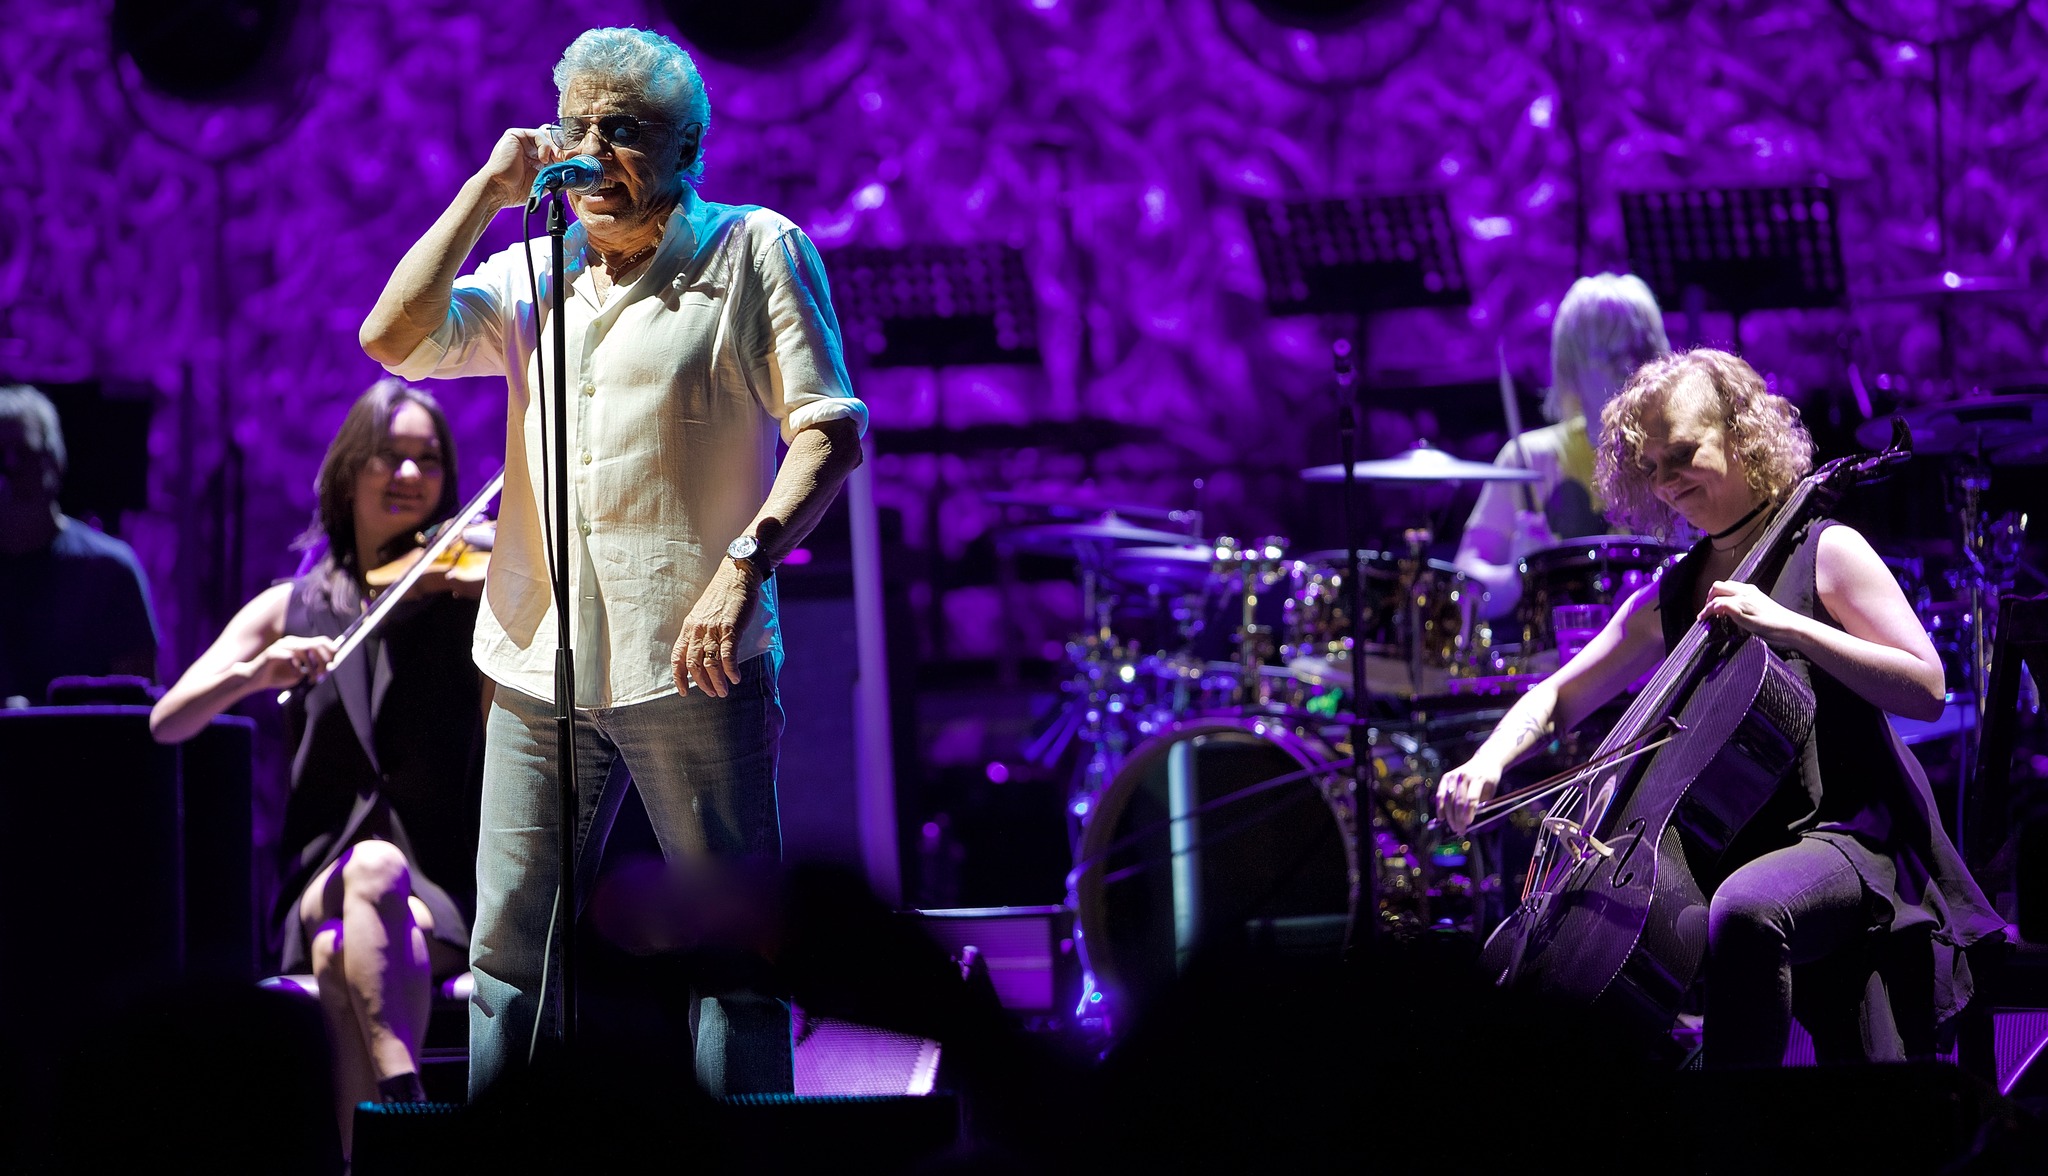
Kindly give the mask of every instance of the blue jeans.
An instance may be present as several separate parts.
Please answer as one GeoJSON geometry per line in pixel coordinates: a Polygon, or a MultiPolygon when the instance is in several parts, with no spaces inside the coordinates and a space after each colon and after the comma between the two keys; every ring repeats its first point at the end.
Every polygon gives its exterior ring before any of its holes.
{"type": "MultiPolygon", "coordinates": [[[[586,902],[605,840],[628,781],[635,783],[666,858],[778,858],[780,843],[775,794],[776,765],[784,721],[772,656],[760,656],[742,666],[742,681],[722,699],[694,690],[625,707],[576,711],[575,742],[579,788],[577,894],[586,902]]],[[[540,1008],[544,974],[556,957],[549,952],[559,874],[559,817],[556,784],[557,740],[553,704],[500,686],[488,716],[477,870],[477,907],[469,957],[476,990],[470,1008],[470,1092],[472,1099],[525,1068],[536,1029],[546,1035],[560,1017],[558,978],[546,978],[547,1009],[540,1008]]],[[[698,1040],[698,1056],[729,1067],[754,1057],[756,1071],[787,1072],[791,1064],[786,1006],[771,998],[732,998],[703,1021],[720,1040],[698,1040]]]]}
{"type": "Polygon", "coordinates": [[[1838,847],[1811,836],[1739,866],[1715,891],[1710,906],[1704,1061],[1714,1068],[1778,1066],[1783,1062],[1795,1009],[1795,967],[1803,981],[1796,1010],[1813,1037],[1818,1061],[1905,1061],[1907,1050],[1892,1000],[1910,994],[1888,992],[1875,955],[1878,946],[1862,880],[1838,847]]]}

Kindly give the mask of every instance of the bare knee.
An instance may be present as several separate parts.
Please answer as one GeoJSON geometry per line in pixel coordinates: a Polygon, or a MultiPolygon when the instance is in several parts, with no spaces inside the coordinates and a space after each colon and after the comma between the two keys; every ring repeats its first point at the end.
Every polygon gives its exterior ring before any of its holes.
{"type": "Polygon", "coordinates": [[[386,841],[371,840],[358,843],[350,848],[340,870],[345,893],[348,898],[380,905],[391,903],[403,904],[411,896],[409,865],[404,855],[397,847],[386,841]]]}
{"type": "Polygon", "coordinates": [[[342,930],[338,922],[331,922],[315,930],[309,940],[309,954],[312,971],[316,975],[322,974],[338,964],[341,954],[342,930]]]}

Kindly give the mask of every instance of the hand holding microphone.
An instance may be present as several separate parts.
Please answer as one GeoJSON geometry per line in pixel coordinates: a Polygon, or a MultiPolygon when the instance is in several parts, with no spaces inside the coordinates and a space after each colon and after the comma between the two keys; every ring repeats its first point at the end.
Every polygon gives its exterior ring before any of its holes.
{"type": "Polygon", "coordinates": [[[563,159],[545,129],[511,128],[499,138],[488,161],[479,175],[491,185],[500,208],[524,203],[531,212],[545,193],[560,188],[579,193],[590,192],[603,185],[603,166],[593,155],[579,155],[563,159]]]}
{"type": "Polygon", "coordinates": [[[604,180],[602,163],[595,157],[588,155],[577,155],[541,167],[536,174],[527,200],[527,212],[534,211],[546,193],[559,189],[580,193],[588,193],[602,186],[604,180]]]}

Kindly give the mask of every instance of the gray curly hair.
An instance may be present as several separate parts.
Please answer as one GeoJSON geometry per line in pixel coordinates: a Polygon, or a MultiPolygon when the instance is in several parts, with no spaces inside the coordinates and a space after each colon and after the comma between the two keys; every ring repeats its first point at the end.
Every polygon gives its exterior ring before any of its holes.
{"type": "Polygon", "coordinates": [[[602,81],[644,98],[670,124],[669,131],[678,137],[691,123],[700,127],[695,156],[683,167],[683,174],[693,181],[702,179],[705,141],[711,119],[710,106],[704,81],[690,55],[670,39],[656,32],[627,27],[589,29],[572,41],[551,75],[560,95],[576,80],[602,81]]]}

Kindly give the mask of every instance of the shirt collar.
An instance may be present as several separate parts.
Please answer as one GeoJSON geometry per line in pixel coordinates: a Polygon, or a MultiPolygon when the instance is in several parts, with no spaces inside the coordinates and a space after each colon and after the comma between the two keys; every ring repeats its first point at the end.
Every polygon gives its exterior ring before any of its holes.
{"type": "MultiPolygon", "coordinates": [[[[646,283],[650,289],[657,281],[653,275],[660,274],[658,281],[665,282],[678,266],[686,263],[695,255],[697,239],[696,220],[702,216],[705,205],[691,184],[686,182],[676,206],[672,211],[659,246],[654,256],[635,279],[619,289],[629,291],[646,283]]],[[[594,290],[589,283],[582,280],[589,269],[590,250],[584,226],[579,221],[571,225],[565,240],[565,254],[570,290],[596,303],[594,290]]],[[[613,304],[624,300],[614,296],[613,304]]]]}
{"type": "MultiPolygon", "coordinates": [[[[694,254],[695,220],[701,214],[704,204],[691,185],[685,183],[682,194],[671,214],[660,245],[652,262],[657,265],[676,251],[678,242],[688,241],[690,247],[685,256],[694,254]]],[[[572,280],[589,268],[590,249],[585,228],[579,220],[570,226],[565,243],[569,274],[572,280]]]]}

